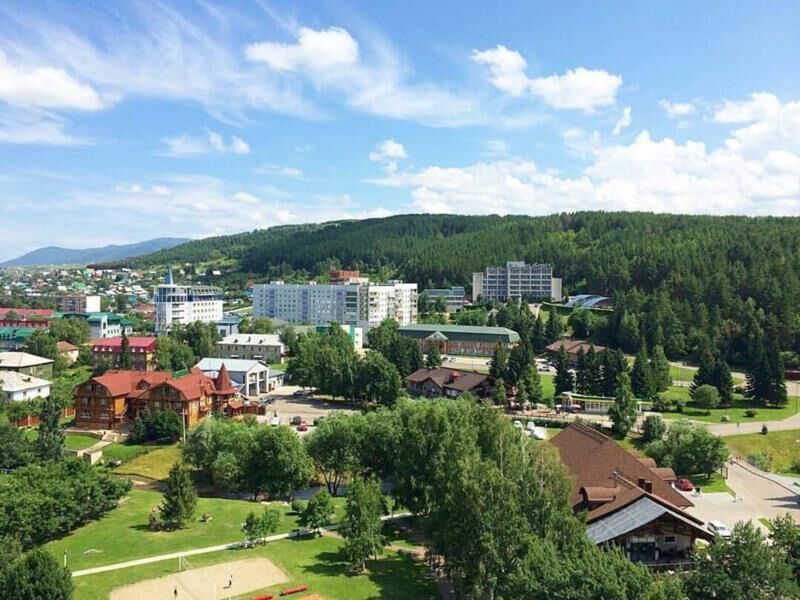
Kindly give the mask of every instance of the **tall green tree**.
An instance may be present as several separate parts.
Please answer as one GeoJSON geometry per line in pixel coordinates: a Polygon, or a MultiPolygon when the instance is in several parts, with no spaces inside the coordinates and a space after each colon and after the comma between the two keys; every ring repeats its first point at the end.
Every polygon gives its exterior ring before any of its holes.
{"type": "Polygon", "coordinates": [[[0,568],[0,596],[6,600],[37,600],[46,598],[50,600],[71,600],[74,586],[70,571],[58,563],[51,553],[41,547],[24,554],[20,553],[13,558],[6,553],[4,563],[0,568]]]}
{"type": "Polygon", "coordinates": [[[594,316],[591,310],[580,306],[572,311],[568,319],[568,325],[572,328],[573,333],[576,337],[586,339],[591,335],[594,329],[594,316]]]}
{"type": "Polygon", "coordinates": [[[560,317],[558,313],[557,309],[554,305],[550,307],[549,316],[546,326],[546,332],[548,343],[548,345],[560,339],[563,335],[563,325],[560,317]]]}
{"type": "Polygon", "coordinates": [[[345,506],[345,515],[339,531],[345,539],[344,552],[350,567],[358,572],[366,569],[366,561],[371,558],[376,559],[382,554],[385,544],[385,540],[382,534],[382,496],[379,484],[375,480],[356,478],[350,485],[345,506]]]}
{"type": "Polygon", "coordinates": [[[714,359],[713,355],[709,349],[705,349],[701,351],[698,368],[695,372],[690,389],[690,394],[693,396],[696,389],[703,385],[713,385],[714,381],[713,379],[714,359]]]}
{"type": "Polygon", "coordinates": [[[532,350],[527,341],[522,341],[511,349],[504,375],[506,382],[512,386],[517,386],[520,379],[527,368],[534,362],[534,358],[532,350]]]}
{"type": "Polygon", "coordinates": [[[706,414],[710,414],[710,410],[720,405],[720,398],[719,393],[715,387],[705,383],[694,391],[694,402],[698,407],[706,410],[706,414]]]}
{"type": "Polygon", "coordinates": [[[574,388],[574,379],[570,369],[569,363],[565,349],[562,346],[557,356],[555,364],[556,372],[554,379],[555,394],[558,395],[564,392],[572,391],[574,388]]]}
{"type": "Polygon", "coordinates": [[[544,403],[545,401],[543,393],[541,378],[535,364],[530,364],[526,370],[520,383],[520,387],[524,389],[526,393],[527,401],[534,405],[544,403]]]}
{"type": "Polygon", "coordinates": [[[726,361],[721,356],[716,358],[712,374],[713,386],[717,389],[721,406],[731,406],[733,402],[733,381],[729,367],[726,361]]]}
{"type": "Polygon", "coordinates": [[[314,533],[319,533],[322,528],[328,526],[331,522],[335,509],[332,498],[328,492],[324,491],[320,491],[313,496],[308,502],[300,517],[300,522],[302,526],[310,528],[314,533]]]}
{"type": "Polygon", "coordinates": [[[540,310],[536,318],[533,323],[531,334],[531,343],[533,351],[536,355],[542,354],[549,343],[548,333],[540,310]]]}
{"type": "Polygon", "coordinates": [[[57,461],[62,459],[63,455],[65,436],[64,431],[60,425],[61,408],[51,393],[48,398],[44,399],[39,417],[38,435],[35,444],[35,449],[37,457],[41,460],[47,461],[50,460],[57,461]]]}
{"type": "Polygon", "coordinates": [[[257,541],[262,541],[266,537],[277,530],[280,521],[281,515],[280,511],[265,507],[259,516],[252,511],[249,512],[242,525],[242,532],[245,536],[246,541],[251,544],[257,541]]]}
{"type": "Polygon", "coordinates": [[[347,415],[334,413],[319,423],[312,433],[304,438],[304,443],[308,453],[314,463],[317,472],[321,474],[331,495],[336,496],[340,485],[345,478],[354,476],[362,467],[361,457],[366,431],[365,419],[363,415],[347,415]]]}
{"type": "Polygon", "coordinates": [[[672,385],[671,368],[669,361],[665,353],[663,346],[657,345],[653,347],[650,359],[650,367],[656,392],[664,392],[672,385]]]}
{"type": "Polygon", "coordinates": [[[591,375],[586,354],[583,350],[583,348],[580,348],[577,354],[575,373],[575,388],[578,393],[583,394],[591,394],[591,375]]]}
{"type": "Polygon", "coordinates": [[[506,382],[501,378],[499,378],[494,381],[494,388],[492,398],[492,402],[497,406],[505,406],[508,400],[506,390],[506,382]]]}
{"type": "Polygon", "coordinates": [[[57,340],[46,329],[36,329],[26,343],[26,349],[28,353],[55,361],[58,357],[57,340]]]}
{"type": "Polygon", "coordinates": [[[608,349],[603,353],[602,368],[602,385],[603,395],[607,397],[615,397],[617,394],[617,390],[620,379],[619,378],[621,374],[628,374],[628,364],[624,354],[618,350],[608,349]]]}
{"type": "Polygon", "coordinates": [[[177,462],[171,468],[166,482],[161,509],[161,517],[166,526],[171,529],[182,529],[191,521],[195,513],[197,505],[197,493],[188,468],[183,463],[177,462]]]}
{"type": "Polygon", "coordinates": [[[612,430],[616,436],[625,437],[635,423],[637,415],[637,405],[631,387],[630,378],[626,372],[620,373],[617,385],[617,391],[614,404],[610,408],[608,413],[612,423],[612,430]]]}
{"type": "Polygon", "coordinates": [[[132,359],[130,346],[130,342],[127,335],[123,332],[120,347],[119,368],[122,370],[130,370],[132,367],[132,359]]]}
{"type": "Polygon", "coordinates": [[[595,350],[594,345],[590,345],[589,349],[586,353],[586,381],[589,389],[588,393],[592,395],[603,395],[602,365],[597,355],[595,350]]]}
{"type": "Polygon", "coordinates": [[[635,358],[632,370],[630,376],[632,390],[635,397],[647,399],[652,398],[656,395],[656,388],[651,370],[650,362],[646,349],[643,344],[635,358]]]}
{"type": "Polygon", "coordinates": [[[505,374],[507,366],[507,356],[505,346],[501,344],[497,344],[489,364],[489,375],[494,378],[502,378],[505,374]]]}
{"type": "Polygon", "coordinates": [[[294,431],[285,427],[259,427],[254,430],[252,443],[248,446],[242,467],[245,487],[251,491],[255,500],[263,492],[271,498],[288,497],[294,490],[305,488],[313,474],[313,464],[303,444],[294,431]]]}
{"type": "Polygon", "coordinates": [[[426,368],[431,369],[435,369],[441,367],[442,363],[442,358],[437,344],[433,343],[429,347],[425,355],[425,364],[426,368]]]}
{"type": "Polygon", "coordinates": [[[364,358],[356,362],[356,395],[368,402],[388,406],[393,406],[400,394],[401,384],[400,377],[395,366],[379,352],[369,351],[364,358]]]}

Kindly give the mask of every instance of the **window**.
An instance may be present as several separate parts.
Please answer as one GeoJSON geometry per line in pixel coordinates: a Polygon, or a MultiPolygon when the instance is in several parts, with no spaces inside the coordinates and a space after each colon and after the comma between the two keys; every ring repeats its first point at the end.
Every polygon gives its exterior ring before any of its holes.
{"type": "Polygon", "coordinates": [[[672,535],[668,535],[670,536],[664,536],[664,542],[667,543],[675,543],[676,539],[676,536],[672,535]]]}

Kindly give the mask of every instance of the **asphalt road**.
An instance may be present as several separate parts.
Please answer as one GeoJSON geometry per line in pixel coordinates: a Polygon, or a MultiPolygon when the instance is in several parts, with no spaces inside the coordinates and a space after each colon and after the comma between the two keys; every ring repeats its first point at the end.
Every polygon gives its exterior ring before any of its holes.
{"type": "Polygon", "coordinates": [[[309,424],[309,431],[313,430],[314,419],[326,416],[335,411],[349,413],[358,412],[355,408],[346,403],[328,401],[323,399],[313,397],[296,397],[292,394],[301,388],[294,386],[283,386],[267,395],[273,399],[273,403],[268,406],[266,415],[258,417],[259,421],[269,423],[276,414],[281,420],[281,424],[288,425],[292,417],[298,416],[309,424]]]}

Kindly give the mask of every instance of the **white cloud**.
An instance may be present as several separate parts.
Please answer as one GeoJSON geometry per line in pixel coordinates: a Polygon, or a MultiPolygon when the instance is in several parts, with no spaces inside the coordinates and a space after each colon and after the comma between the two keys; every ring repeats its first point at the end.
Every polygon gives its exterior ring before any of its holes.
{"type": "Polygon", "coordinates": [[[250,153],[250,146],[238,136],[231,136],[230,143],[226,143],[222,135],[207,129],[206,137],[193,136],[185,134],[175,137],[162,140],[166,147],[165,155],[178,158],[208,154],[213,152],[226,154],[230,153],[240,155],[250,153]]]}
{"type": "Polygon", "coordinates": [[[520,96],[529,90],[530,81],[525,73],[528,63],[518,51],[510,50],[501,44],[494,48],[482,51],[473,50],[471,58],[474,62],[488,66],[491,75],[490,81],[495,87],[514,96],[520,96]]]}
{"type": "Polygon", "coordinates": [[[96,111],[105,107],[109,104],[91,86],[77,80],[62,69],[40,66],[14,65],[9,62],[4,52],[0,51],[0,100],[14,106],[56,109],[71,109],[87,111],[96,111]]]}
{"type": "Polygon", "coordinates": [[[484,142],[485,151],[483,153],[484,156],[494,157],[507,155],[510,151],[509,145],[505,141],[496,139],[494,140],[488,140],[484,142]]]}
{"type": "Polygon", "coordinates": [[[552,75],[548,77],[532,79],[531,84],[531,89],[534,94],[542,97],[545,102],[556,109],[572,109],[590,112],[598,107],[611,105],[615,102],[617,92],[622,83],[622,78],[602,70],[593,70],[580,67],[568,71],[563,75],[552,75]]]}
{"type": "Polygon", "coordinates": [[[27,145],[76,146],[91,144],[91,140],[70,134],[66,131],[67,121],[55,115],[39,110],[13,109],[6,109],[0,106],[0,143],[27,145]]]}
{"type": "Polygon", "coordinates": [[[714,113],[714,121],[721,123],[742,124],[740,128],[734,130],[725,143],[730,149],[749,156],[761,154],[771,151],[787,150],[796,153],[800,153],[800,101],[782,102],[777,96],[767,93],[754,93],[749,100],[739,102],[727,101],[714,113]]]}
{"type": "Polygon", "coordinates": [[[626,106],[623,111],[623,114],[620,118],[616,123],[612,131],[612,135],[616,136],[620,134],[625,128],[629,127],[632,121],[632,110],[630,106],[626,106]]]}
{"type": "Polygon", "coordinates": [[[721,123],[745,123],[772,118],[775,115],[782,109],[782,103],[775,95],[768,93],[754,93],[749,100],[743,101],[724,101],[722,105],[713,115],[714,121],[721,123]]]}
{"type": "Polygon", "coordinates": [[[245,46],[244,53],[251,62],[268,66],[270,73],[284,74],[289,73],[302,76],[318,90],[331,91],[341,95],[349,106],[356,110],[404,120],[412,120],[435,126],[456,126],[485,122],[488,118],[475,99],[468,94],[450,91],[438,83],[428,82],[408,82],[408,68],[393,47],[374,31],[366,38],[368,43],[363,46],[344,28],[332,28],[316,30],[303,27],[295,31],[295,43],[259,42],[245,46]]]}
{"type": "Polygon", "coordinates": [[[369,159],[372,161],[384,161],[388,159],[404,159],[408,157],[402,144],[397,142],[393,139],[386,139],[376,145],[374,150],[369,155],[369,159]]]}
{"type": "Polygon", "coordinates": [[[695,107],[693,103],[689,102],[673,102],[663,99],[658,103],[670,118],[677,119],[687,117],[695,111],[695,107]]]}
{"type": "Polygon", "coordinates": [[[488,67],[490,74],[490,82],[498,89],[516,97],[528,94],[539,97],[548,105],[557,109],[569,109],[591,112],[599,107],[615,104],[617,93],[622,84],[622,77],[601,70],[589,69],[582,67],[571,69],[562,75],[555,74],[545,77],[529,78],[526,74],[527,62],[518,51],[509,49],[501,44],[494,48],[481,51],[473,49],[472,60],[488,67]]]}
{"type": "Polygon", "coordinates": [[[336,26],[322,31],[301,27],[297,35],[297,42],[293,44],[270,42],[253,43],[245,47],[245,54],[249,60],[263,62],[278,70],[295,72],[299,70],[306,69],[325,76],[330,69],[345,68],[354,65],[358,62],[358,42],[345,30],[336,26]]]}
{"type": "Polygon", "coordinates": [[[745,130],[758,126],[758,132],[774,141],[783,140],[786,148],[746,142],[742,129],[732,131],[724,144],[715,150],[700,142],[691,141],[681,144],[669,138],[655,140],[644,130],[630,143],[604,144],[596,134],[577,129],[564,131],[564,141],[585,155],[589,165],[580,173],[570,177],[545,168],[530,160],[510,159],[482,162],[462,167],[428,167],[391,173],[370,182],[380,185],[409,190],[412,210],[461,213],[540,214],[574,210],[642,210],[659,212],[770,215],[797,215],[800,211],[800,149],[791,149],[791,136],[781,137],[772,124],[776,120],[785,123],[793,118],[796,103],[787,103],[775,108],[775,113],[757,112],[763,120],[751,122],[745,130]]]}
{"type": "Polygon", "coordinates": [[[295,167],[278,165],[271,163],[266,163],[256,170],[256,172],[264,174],[273,174],[293,178],[301,178],[304,174],[302,169],[295,167]]]}

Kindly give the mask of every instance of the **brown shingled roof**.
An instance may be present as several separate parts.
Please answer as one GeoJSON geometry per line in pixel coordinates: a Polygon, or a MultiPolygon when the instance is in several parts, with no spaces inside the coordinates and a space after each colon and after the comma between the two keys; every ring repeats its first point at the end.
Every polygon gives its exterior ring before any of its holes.
{"type": "Polygon", "coordinates": [[[445,389],[452,389],[461,392],[469,391],[489,380],[490,376],[479,373],[449,368],[428,369],[424,368],[418,370],[406,377],[406,382],[421,383],[429,379],[433,381],[438,387],[445,389]]]}
{"type": "Polygon", "coordinates": [[[115,397],[127,395],[134,393],[136,389],[140,387],[140,383],[144,382],[150,385],[154,385],[165,381],[171,377],[172,373],[168,371],[108,371],[104,374],[93,378],[90,380],[105,387],[108,391],[111,397],[115,397]]]}
{"type": "Polygon", "coordinates": [[[653,493],[670,504],[682,508],[691,507],[692,503],[669,484],[660,473],[645,465],[636,456],[622,448],[615,441],[598,431],[583,424],[576,423],[571,425],[552,438],[551,442],[559,451],[561,459],[574,478],[573,495],[573,505],[581,501],[580,488],[598,487],[613,488],[625,482],[636,489],[636,483],[641,478],[652,482],[653,493]]]}

